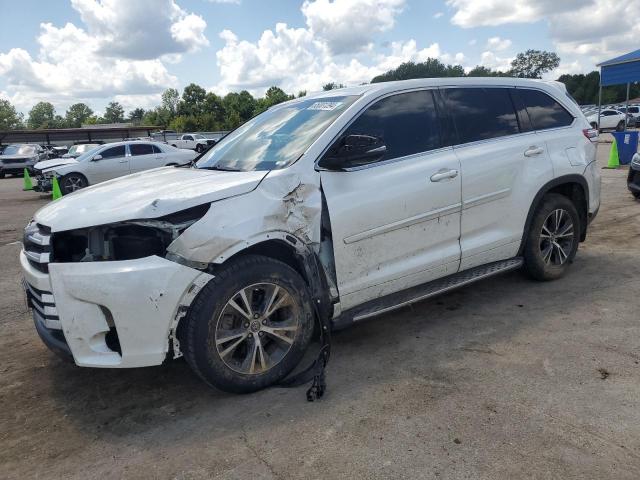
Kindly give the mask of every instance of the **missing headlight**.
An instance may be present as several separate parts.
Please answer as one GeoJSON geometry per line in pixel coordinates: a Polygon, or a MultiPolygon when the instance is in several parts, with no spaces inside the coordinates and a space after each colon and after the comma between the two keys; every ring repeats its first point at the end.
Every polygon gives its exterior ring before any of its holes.
{"type": "Polygon", "coordinates": [[[201,218],[208,210],[210,204],[206,204],[154,219],[134,220],[64,232],[55,233],[52,240],[53,250],[52,262],[75,262],[129,260],[156,255],[161,257],[165,257],[167,246],[191,225],[201,218]]]}

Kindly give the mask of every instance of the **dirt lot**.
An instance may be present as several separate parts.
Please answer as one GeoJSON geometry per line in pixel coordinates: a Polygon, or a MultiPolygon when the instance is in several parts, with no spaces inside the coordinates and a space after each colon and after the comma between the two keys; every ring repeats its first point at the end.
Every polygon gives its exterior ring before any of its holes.
{"type": "MultiPolygon", "coordinates": [[[[603,205],[567,277],[553,283],[536,283],[515,272],[385,316],[336,335],[328,374],[329,390],[324,400],[311,404],[304,400],[304,390],[270,390],[247,396],[234,396],[207,389],[180,360],[155,368],[121,371],[83,369],[60,361],[44,347],[36,335],[19,286],[18,243],[22,228],[36,209],[47,201],[32,193],[21,192],[19,179],[0,180],[0,387],[0,478],[39,478],[109,479],[114,478],[202,479],[207,478],[461,478],[480,479],[549,478],[640,479],[640,206],[625,189],[626,170],[603,170],[603,205]]],[[[607,146],[601,144],[600,160],[604,162],[607,146]]]]}

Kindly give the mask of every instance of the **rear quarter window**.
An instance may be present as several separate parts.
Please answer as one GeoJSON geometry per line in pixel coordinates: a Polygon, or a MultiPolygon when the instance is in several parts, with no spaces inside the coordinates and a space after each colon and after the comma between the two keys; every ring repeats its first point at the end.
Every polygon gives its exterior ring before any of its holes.
{"type": "Polygon", "coordinates": [[[574,119],[573,115],[566,110],[562,105],[550,96],[542,91],[526,89],[518,89],[519,94],[528,112],[532,125],[535,130],[539,130],[563,127],[571,125],[574,119]]]}

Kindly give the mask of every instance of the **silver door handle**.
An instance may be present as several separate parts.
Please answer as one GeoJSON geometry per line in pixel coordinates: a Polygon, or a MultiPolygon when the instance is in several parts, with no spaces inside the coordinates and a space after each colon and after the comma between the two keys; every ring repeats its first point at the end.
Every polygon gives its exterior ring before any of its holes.
{"type": "Polygon", "coordinates": [[[542,147],[532,146],[525,150],[524,154],[526,157],[530,157],[538,155],[543,153],[544,149],[542,147]]]}
{"type": "Polygon", "coordinates": [[[441,171],[431,176],[430,179],[433,182],[438,182],[447,179],[454,178],[459,174],[458,170],[453,169],[451,170],[445,171],[441,171]]]}

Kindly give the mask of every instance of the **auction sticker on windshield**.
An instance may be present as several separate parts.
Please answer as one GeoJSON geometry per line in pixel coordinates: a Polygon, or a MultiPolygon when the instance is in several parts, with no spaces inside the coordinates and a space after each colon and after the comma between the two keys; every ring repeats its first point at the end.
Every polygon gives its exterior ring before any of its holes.
{"type": "Polygon", "coordinates": [[[339,107],[344,103],[342,102],[315,102],[306,109],[311,110],[319,110],[330,111],[334,110],[339,107]]]}

